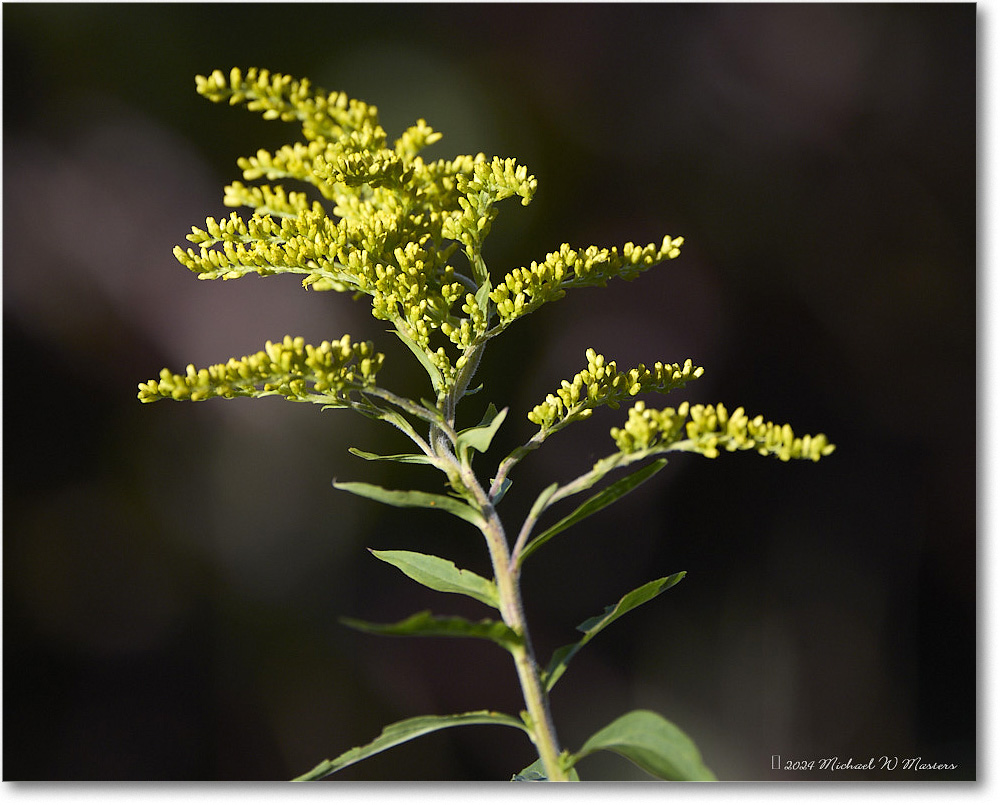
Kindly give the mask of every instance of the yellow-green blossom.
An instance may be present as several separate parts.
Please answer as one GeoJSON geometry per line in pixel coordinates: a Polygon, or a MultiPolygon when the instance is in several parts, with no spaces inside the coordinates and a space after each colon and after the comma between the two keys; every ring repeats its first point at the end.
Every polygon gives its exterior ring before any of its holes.
{"type": "Polygon", "coordinates": [[[250,217],[208,218],[203,228],[194,227],[188,238],[195,246],[175,249],[177,259],[202,279],[234,279],[250,274],[298,274],[307,289],[344,291],[371,297],[373,317],[390,322],[439,371],[446,389],[480,346],[520,317],[559,297],[569,288],[604,284],[613,277],[631,280],[655,264],[678,256],[683,239],[666,237],[660,246],[571,249],[567,243],[538,263],[511,271],[494,283],[481,253],[501,201],[514,196],[529,204],[538,180],[512,158],[463,155],[450,160],[424,161],[419,152],[442,137],[421,118],[391,143],[379,121],[377,107],[283,74],[252,68],[196,77],[197,91],[208,99],[262,112],[265,118],[300,123],[304,140],[269,150],[238,159],[243,178],[225,187],[225,204],[252,208],[250,217]],[[313,193],[287,189],[285,181],[301,182],[313,193]],[[466,265],[451,265],[457,249],[464,251],[466,265]]]}
{"type": "Polygon", "coordinates": [[[796,437],[790,425],[777,425],[758,416],[750,420],[742,406],[729,413],[723,404],[690,406],[686,401],[676,408],[650,409],[641,400],[632,407],[623,428],[612,428],[611,435],[620,450],[625,454],[651,450],[661,451],[674,450],[700,453],[710,458],[718,457],[720,451],[755,450],[762,455],[774,455],[784,462],[793,459],[809,459],[815,462],[834,451],[835,446],[829,443],[824,433],[796,437]]]}
{"type": "Polygon", "coordinates": [[[201,401],[217,397],[254,397],[281,395],[291,400],[318,402],[329,404],[347,404],[350,393],[374,387],[376,377],[385,356],[375,352],[371,342],[353,343],[346,335],[337,342],[324,341],[317,347],[305,343],[303,338],[287,336],[279,343],[267,342],[264,349],[252,355],[200,369],[188,364],[185,374],[176,374],[167,369],[162,370],[158,379],[139,384],[138,399],[143,402],[154,402],[160,399],[201,401]]]}
{"type": "Polygon", "coordinates": [[[620,253],[616,247],[608,248],[589,247],[583,250],[575,250],[564,243],[557,252],[549,253],[541,264],[533,261],[529,267],[518,268],[508,273],[490,294],[504,327],[519,317],[534,311],[544,303],[561,298],[567,288],[590,286],[604,286],[612,277],[630,281],[657,264],[678,257],[684,238],[665,236],[659,248],[653,242],[644,247],[639,247],[630,242],[625,244],[620,253]]]}
{"type": "Polygon", "coordinates": [[[237,160],[245,182],[295,180],[315,188],[327,204],[275,183],[252,187],[237,181],[227,186],[224,200],[228,205],[253,207],[253,215],[245,220],[235,213],[225,220],[209,219],[187,237],[198,248],[174,249],[177,259],[203,279],[234,279],[249,274],[295,273],[303,276],[303,285],[312,289],[358,292],[371,296],[373,316],[387,321],[420,348],[447,379],[455,374],[454,360],[439,344],[430,344],[437,330],[463,354],[485,338],[491,313],[469,291],[489,282],[480,253],[498,202],[515,194],[528,203],[537,181],[512,159],[487,158],[481,154],[427,162],[417,154],[442,136],[420,119],[390,146],[375,107],[281,74],[253,68],[197,77],[197,90],[210,100],[244,105],[268,118],[300,122],[305,140],[237,160]],[[449,261],[455,250],[464,244],[476,281],[459,279],[449,261]]]}
{"type": "Polygon", "coordinates": [[[209,77],[196,76],[197,92],[207,98],[216,102],[226,101],[231,105],[245,104],[250,111],[262,111],[265,119],[280,119],[284,121],[300,121],[307,139],[337,139],[343,134],[377,124],[377,108],[349,97],[343,92],[328,92],[312,85],[308,79],[294,79],[290,76],[254,68],[248,69],[245,76],[239,68],[233,68],[227,77],[221,70],[215,70],[209,77]]]}
{"type": "Polygon", "coordinates": [[[521,197],[523,206],[529,204],[538,185],[534,176],[529,175],[525,166],[518,165],[514,159],[495,158],[489,163],[482,161],[473,164],[471,174],[467,172],[457,174],[456,183],[459,194],[457,201],[460,209],[446,220],[441,234],[445,237],[457,240],[463,244],[476,278],[481,283],[487,279],[481,263],[482,244],[489,233],[497,212],[494,206],[498,201],[516,195],[521,197]]]}
{"type": "Polygon", "coordinates": [[[683,387],[687,381],[701,376],[704,368],[694,366],[689,358],[683,365],[656,363],[649,369],[642,364],[625,372],[619,372],[615,361],[608,361],[592,349],[588,349],[586,355],[588,362],[587,369],[575,375],[572,381],[562,381],[561,387],[551,394],[528,414],[528,419],[546,431],[566,421],[589,417],[593,409],[601,405],[617,408],[621,402],[647,392],[667,393],[674,389],[683,387]]]}

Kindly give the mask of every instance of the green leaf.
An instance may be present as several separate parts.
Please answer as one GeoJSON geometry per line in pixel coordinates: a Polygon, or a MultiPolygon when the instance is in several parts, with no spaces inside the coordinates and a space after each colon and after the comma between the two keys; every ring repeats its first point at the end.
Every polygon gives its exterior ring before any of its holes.
{"type": "Polygon", "coordinates": [[[400,463],[423,464],[433,464],[434,460],[427,456],[422,454],[397,454],[384,456],[364,451],[352,447],[348,449],[350,453],[366,460],[388,461],[392,461],[400,463]]]}
{"type": "MultiPolygon", "coordinates": [[[[540,757],[532,764],[513,776],[511,781],[549,781],[545,774],[545,769],[540,757]]],[[[580,778],[575,768],[570,768],[569,773],[570,781],[579,782],[580,778]]]]}
{"type": "Polygon", "coordinates": [[[622,755],[650,774],[661,779],[679,781],[713,781],[717,778],[703,763],[699,751],[691,739],[675,725],[658,714],[647,710],[635,710],[624,715],[593,735],[576,755],[576,761],[596,751],[605,750],[622,755]]]}
{"type": "Polygon", "coordinates": [[[654,598],[679,582],[686,575],[684,571],[646,583],[626,594],[615,605],[607,607],[603,614],[586,620],[576,628],[585,634],[578,642],[561,647],[554,652],[549,664],[542,676],[546,691],[550,691],[564,672],[569,662],[576,653],[600,632],[623,615],[654,598]]]}
{"type": "Polygon", "coordinates": [[[378,737],[366,745],[353,748],[332,760],[325,760],[309,772],[292,781],[304,781],[319,780],[355,763],[410,740],[435,731],[456,726],[483,724],[493,724],[514,727],[527,732],[525,725],[518,719],[503,713],[482,710],[460,714],[440,716],[421,716],[404,720],[386,726],[378,737]]]}
{"type": "Polygon", "coordinates": [[[443,510],[479,527],[485,524],[479,512],[470,506],[452,497],[411,490],[388,490],[378,486],[360,482],[338,482],[334,479],[333,486],[338,489],[398,507],[419,507],[443,510]]]}
{"type": "Polygon", "coordinates": [[[375,421],[383,421],[392,425],[411,438],[415,437],[416,433],[409,421],[398,412],[368,402],[364,405],[355,404],[354,409],[366,417],[375,421]]]}
{"type": "Polygon", "coordinates": [[[369,549],[375,557],[396,567],[413,580],[436,591],[467,595],[499,610],[499,597],[496,584],[471,571],[459,569],[453,562],[436,556],[401,550],[379,550],[369,549]]]}
{"type": "Polygon", "coordinates": [[[577,523],[615,502],[661,470],[667,463],[667,459],[660,459],[618,480],[590,498],[575,510],[529,542],[525,547],[519,558],[519,564],[523,564],[525,559],[553,537],[577,523]]]}
{"type": "Polygon", "coordinates": [[[440,371],[434,364],[424,349],[411,339],[398,330],[392,330],[399,338],[411,351],[417,358],[423,366],[431,380],[435,393],[439,393],[444,388],[444,380],[440,371]]]}
{"type": "Polygon", "coordinates": [[[481,311],[489,317],[489,307],[491,302],[490,295],[493,287],[489,277],[487,275],[482,284],[478,289],[475,295],[476,302],[481,311]]]}
{"type": "Polygon", "coordinates": [[[498,413],[494,405],[491,402],[482,421],[478,426],[461,431],[456,442],[456,451],[464,460],[469,449],[484,453],[488,450],[492,440],[506,416],[509,409],[505,408],[498,413]]]}
{"type": "Polygon", "coordinates": [[[498,415],[498,411],[493,403],[489,403],[486,411],[476,427],[479,428],[490,424],[498,415]]]}
{"type": "Polygon", "coordinates": [[[552,497],[559,488],[559,484],[554,482],[540,492],[532,506],[529,514],[529,518],[537,518],[544,510],[552,497]]]}
{"type": "MultiPolygon", "coordinates": [[[[493,499],[492,502],[494,506],[498,505],[512,485],[512,481],[508,478],[504,478],[496,495],[493,499]]],[[[491,487],[495,480],[495,479],[491,478],[490,481],[491,487]]]]}
{"type": "Polygon", "coordinates": [[[396,623],[388,624],[376,624],[345,617],[340,618],[341,622],[349,627],[370,633],[391,636],[417,636],[470,637],[488,639],[509,650],[522,644],[523,640],[519,635],[502,622],[486,619],[474,622],[458,616],[435,616],[429,611],[422,611],[396,623]]]}
{"type": "Polygon", "coordinates": [[[437,403],[424,397],[420,397],[420,402],[424,409],[430,414],[439,422],[443,422],[444,418],[437,403]]]}

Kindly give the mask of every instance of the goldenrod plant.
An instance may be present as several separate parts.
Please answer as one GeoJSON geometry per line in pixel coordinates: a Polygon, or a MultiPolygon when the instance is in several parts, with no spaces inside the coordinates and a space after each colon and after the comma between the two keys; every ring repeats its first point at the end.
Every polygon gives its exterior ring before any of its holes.
{"type": "Polygon", "coordinates": [[[233,70],[195,79],[200,95],[301,126],[303,141],[238,160],[245,182],[264,180],[275,184],[233,183],[224,189],[226,205],[252,208],[249,217],[210,218],[187,236],[193,247],[175,249],[176,258],[201,279],[235,279],[246,275],[299,274],[304,287],[370,298],[373,317],[387,323],[425,369],[431,389],[413,397],[381,387],[377,378],[385,357],[369,342],[355,342],[348,335],[313,346],[289,335],[254,354],[203,369],[167,370],[138,388],[141,402],[278,395],[330,409],[347,409],[400,430],[416,450],[384,456],[350,448],[361,459],[425,465],[443,475],[446,493],[384,488],[362,482],[334,480],[335,489],[399,507],[436,509],[474,526],[482,534],[492,567],[492,579],[459,568],[450,560],[398,547],[371,553],[431,590],[470,596],[493,614],[479,621],[422,612],[392,625],[344,619],[345,624],[375,634],[488,638],[510,654],[523,693],[524,710],[516,715],[486,710],[409,718],[387,726],[374,740],[321,763],[297,780],[317,780],[386,749],[436,730],[470,724],[495,724],[523,731],[536,750],[537,760],[513,776],[514,780],[578,781],[577,763],[599,749],[621,754],[658,779],[715,780],[692,740],[668,719],[646,709],[629,712],[599,729],[574,752],[561,746],[549,706],[549,695],[578,651],[615,620],[679,583],[685,572],[675,572],[644,584],[578,627],[583,636],[541,664],[532,645],[519,583],[526,560],[560,533],[618,500],[661,470],[670,452],[695,452],[712,459],[722,452],[751,451],[778,458],[818,460],[835,450],[823,434],[796,436],[792,429],[723,405],[682,404],[658,410],[636,400],[639,395],[674,392],[704,373],[691,360],[625,369],[589,348],[585,367],[526,414],[535,432],[487,472],[480,465],[509,411],[470,397],[485,347],[519,319],[577,288],[628,280],[679,256],[684,238],[665,236],[660,244],[575,248],[565,243],[538,262],[499,273],[487,267],[482,248],[503,200],[516,197],[528,205],[537,189],[536,178],[514,160],[480,155],[425,161],[419,153],[442,136],[421,119],[390,143],[374,106],[265,69],[233,70]],[[499,508],[519,463],[561,430],[590,417],[598,406],[617,407],[634,400],[622,426],[611,429],[611,452],[573,480],[542,488],[523,523],[511,530],[499,508]],[[613,473],[619,474],[563,517],[542,528],[551,506],[592,489],[613,473]],[[306,186],[295,192],[278,183],[291,180],[306,186]]]}

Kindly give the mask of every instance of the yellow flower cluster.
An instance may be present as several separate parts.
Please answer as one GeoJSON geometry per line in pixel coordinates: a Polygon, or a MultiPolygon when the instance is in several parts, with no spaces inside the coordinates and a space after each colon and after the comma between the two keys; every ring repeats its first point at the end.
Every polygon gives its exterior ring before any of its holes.
{"type": "Polygon", "coordinates": [[[824,434],[795,436],[790,424],[777,425],[758,416],[751,420],[741,406],[730,413],[722,403],[715,406],[681,404],[678,408],[649,409],[640,400],[632,407],[623,428],[613,428],[610,433],[620,451],[625,454],[650,450],[663,451],[674,450],[700,453],[710,458],[718,457],[720,451],[755,450],[762,455],[773,455],[784,461],[799,459],[818,461],[835,450],[824,434]]]}
{"type": "Polygon", "coordinates": [[[375,352],[371,342],[352,344],[350,337],[346,335],[337,342],[324,341],[317,347],[304,343],[304,339],[287,336],[279,343],[267,342],[264,349],[253,355],[200,369],[188,364],[185,374],[175,374],[167,369],[162,370],[159,379],[139,384],[138,398],[142,403],[166,399],[199,401],[217,397],[257,397],[280,394],[290,400],[320,402],[334,405],[347,403],[350,393],[373,387],[384,356],[375,352]]]}
{"type": "Polygon", "coordinates": [[[465,295],[465,286],[454,280],[454,270],[449,265],[439,266],[434,253],[425,247],[429,238],[425,236],[419,242],[409,241],[393,250],[393,259],[384,264],[378,263],[367,267],[363,265],[363,253],[356,269],[364,281],[363,290],[372,294],[373,315],[377,318],[399,322],[398,310],[402,310],[403,321],[407,325],[405,334],[423,347],[428,347],[432,329],[438,329],[446,319],[454,303],[465,295]]]}
{"type": "Polygon", "coordinates": [[[608,361],[592,349],[588,349],[586,355],[588,362],[587,369],[575,375],[572,381],[562,381],[561,387],[547,397],[528,414],[528,419],[545,431],[569,421],[589,417],[593,409],[601,405],[617,408],[621,402],[647,392],[665,393],[684,386],[687,381],[701,376],[703,368],[694,366],[689,358],[683,365],[657,363],[650,369],[642,364],[625,372],[619,372],[615,361],[608,361]]]}
{"type": "Polygon", "coordinates": [[[188,239],[200,247],[198,251],[175,247],[174,252],[176,259],[203,279],[233,279],[252,273],[267,275],[282,272],[304,274],[347,284],[351,281],[338,259],[347,248],[349,232],[336,224],[319,210],[302,209],[296,215],[276,218],[272,215],[255,213],[245,221],[234,212],[228,219],[219,220],[208,218],[204,229],[193,227],[188,239]]]}
{"type": "MultiPolygon", "coordinates": [[[[493,208],[496,202],[515,195],[521,196],[523,205],[529,204],[537,187],[536,177],[528,175],[526,166],[518,165],[514,159],[494,157],[491,162],[475,162],[471,173],[462,173],[457,176],[458,204],[461,209],[446,220],[442,232],[442,236],[462,242],[471,261],[475,265],[484,240],[489,233],[497,211],[493,208]]],[[[486,277],[476,277],[481,281],[486,277]]]]}
{"type": "Polygon", "coordinates": [[[538,183],[515,160],[474,156],[426,162],[417,154],[442,136],[420,119],[389,147],[375,107],[277,73],[252,68],[197,77],[198,92],[211,100],[245,105],[271,119],[301,122],[306,140],[238,160],[245,182],[295,180],[310,184],[332,207],[332,217],[320,201],[312,201],[303,193],[286,191],[281,185],[252,187],[236,181],[226,188],[226,204],[253,207],[254,215],[244,222],[236,214],[223,221],[208,219],[204,228],[194,228],[187,238],[200,248],[175,248],[176,259],[204,279],[232,279],[249,274],[294,273],[304,275],[304,287],[370,294],[374,316],[391,322],[402,335],[413,341],[448,378],[455,372],[449,357],[430,343],[436,329],[464,352],[483,339],[490,321],[485,291],[478,297],[468,292],[489,282],[480,253],[499,201],[517,195],[527,204],[538,183]],[[476,279],[467,282],[457,278],[449,259],[464,244],[476,279]]]}
{"type": "Polygon", "coordinates": [[[418,154],[442,136],[421,119],[390,145],[375,107],[282,74],[254,68],[197,77],[198,92],[213,101],[243,104],[268,118],[300,122],[305,140],[238,160],[244,182],[295,180],[311,186],[323,201],[275,184],[252,186],[236,181],[226,187],[225,204],[253,208],[250,218],[207,219],[204,228],[194,227],[188,238],[197,248],[174,248],[176,258],[202,279],[233,279],[250,274],[300,274],[305,288],[367,294],[375,317],[389,322],[434,365],[447,385],[475,350],[518,318],[563,295],[571,287],[602,285],[616,276],[630,281],[655,264],[678,256],[683,239],[666,237],[660,246],[571,249],[567,243],[538,263],[511,271],[494,286],[481,251],[501,201],[514,196],[529,204],[537,187],[536,178],[514,160],[480,155],[427,162],[418,154]],[[457,249],[463,248],[471,270],[463,277],[449,262],[457,249]],[[459,349],[457,358],[445,351],[448,341],[459,349]]]}
{"type": "Polygon", "coordinates": [[[377,124],[377,107],[352,99],[342,92],[328,92],[312,85],[308,79],[294,79],[290,76],[250,67],[244,75],[239,68],[233,68],[228,76],[218,69],[209,76],[196,76],[196,88],[200,95],[217,102],[227,101],[231,105],[245,104],[250,111],[262,111],[265,119],[280,119],[287,122],[300,120],[305,136],[310,139],[336,140],[343,134],[377,124]]]}
{"type": "Polygon", "coordinates": [[[442,135],[427,124],[424,119],[419,119],[415,124],[407,129],[394,144],[395,151],[405,159],[410,160],[426,147],[441,139],[442,135]]]}
{"type": "Polygon", "coordinates": [[[625,244],[620,253],[616,246],[610,249],[591,246],[584,250],[575,250],[564,243],[557,252],[549,253],[541,264],[533,261],[530,266],[515,269],[506,275],[503,280],[490,294],[502,322],[506,325],[546,303],[561,298],[568,287],[604,286],[610,278],[620,278],[629,282],[654,265],[679,256],[683,238],[666,236],[658,249],[654,243],[639,247],[630,242],[625,244]]]}
{"type": "Polygon", "coordinates": [[[245,206],[254,207],[257,215],[268,215],[281,218],[294,217],[304,211],[310,211],[318,215],[324,214],[322,204],[318,201],[310,201],[305,192],[286,192],[283,187],[263,185],[255,187],[249,187],[240,182],[234,182],[225,187],[224,204],[231,207],[245,206]]]}

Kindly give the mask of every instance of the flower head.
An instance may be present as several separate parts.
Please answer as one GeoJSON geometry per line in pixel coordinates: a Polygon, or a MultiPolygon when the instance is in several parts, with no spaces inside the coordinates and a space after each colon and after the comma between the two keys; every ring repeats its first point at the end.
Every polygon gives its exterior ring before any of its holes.
{"type": "Polygon", "coordinates": [[[176,374],[167,369],[162,370],[158,379],[139,384],[138,399],[143,402],[154,402],[161,399],[201,401],[217,397],[255,397],[281,395],[290,400],[320,402],[332,405],[347,405],[352,393],[373,387],[384,356],[375,352],[371,342],[354,343],[346,335],[337,342],[324,341],[317,347],[305,343],[304,339],[287,336],[279,343],[267,342],[264,349],[255,354],[201,369],[188,365],[184,374],[176,374]]]}
{"type": "Polygon", "coordinates": [[[652,450],[663,452],[674,450],[700,453],[709,458],[717,457],[720,451],[755,450],[762,455],[775,455],[781,460],[806,459],[817,461],[834,451],[835,446],[829,443],[825,434],[795,436],[790,424],[776,425],[760,416],[750,419],[741,406],[730,413],[723,404],[690,406],[686,401],[676,408],[649,409],[641,401],[632,406],[623,428],[612,428],[611,435],[620,451],[625,454],[652,450]]]}

